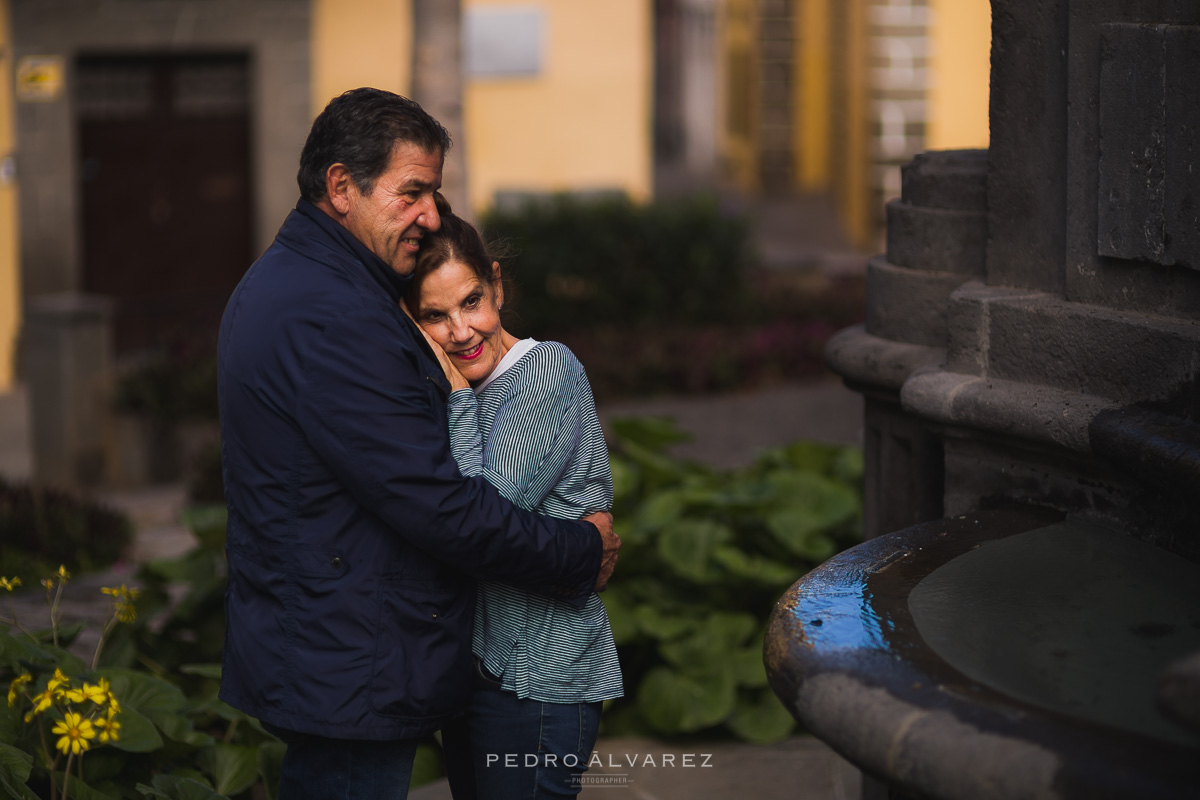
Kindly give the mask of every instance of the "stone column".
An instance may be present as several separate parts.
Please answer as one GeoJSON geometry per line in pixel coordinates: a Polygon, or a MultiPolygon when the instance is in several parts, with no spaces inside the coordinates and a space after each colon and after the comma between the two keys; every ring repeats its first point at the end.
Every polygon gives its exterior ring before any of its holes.
{"type": "Polygon", "coordinates": [[[113,379],[111,303],[104,298],[73,293],[36,296],[26,303],[22,340],[22,371],[29,395],[32,437],[34,479],[42,483],[74,488],[92,487],[104,481],[113,379]]]}
{"type": "Polygon", "coordinates": [[[868,538],[942,516],[943,464],[941,440],[930,425],[900,407],[900,389],[914,373],[942,365],[946,359],[947,317],[951,294],[966,281],[982,277],[985,271],[987,230],[986,203],[987,153],[981,150],[924,152],[902,168],[902,195],[888,206],[887,253],[869,262],[866,324],[837,334],[825,353],[830,366],[866,397],[864,532],[868,538]]]}

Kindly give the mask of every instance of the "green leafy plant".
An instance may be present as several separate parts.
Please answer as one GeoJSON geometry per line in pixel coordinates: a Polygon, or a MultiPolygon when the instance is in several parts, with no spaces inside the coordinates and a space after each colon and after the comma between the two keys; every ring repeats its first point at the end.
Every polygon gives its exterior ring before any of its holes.
{"type": "Polygon", "coordinates": [[[859,450],[802,442],[766,452],[749,468],[721,472],[668,457],[666,448],[683,437],[669,421],[641,418],[614,421],[610,443],[616,496],[614,514],[623,546],[618,570],[604,598],[620,653],[627,696],[611,704],[604,719],[606,733],[631,733],[732,735],[750,742],[769,742],[788,736],[796,724],[768,687],[762,659],[763,636],[769,614],[783,591],[811,568],[860,538],[862,460],[859,450]]]}
{"type": "MultiPolygon", "coordinates": [[[[112,600],[112,610],[89,666],[65,648],[83,625],[63,625],[59,611],[62,587],[70,575],[63,567],[45,582],[51,627],[34,631],[17,619],[15,605],[0,638],[0,677],[9,680],[8,704],[0,710],[0,782],[9,796],[29,800],[113,800],[146,796],[176,800],[248,797],[257,788],[273,799],[284,746],[254,720],[216,699],[220,669],[216,664],[183,664],[166,671],[132,646],[135,640],[119,622],[161,626],[163,619],[147,620],[133,609],[141,591],[124,586],[102,589],[112,600]]],[[[20,578],[2,578],[0,588],[11,591],[20,585],[20,578]]],[[[208,536],[215,536],[214,525],[209,525],[208,536]]]]}

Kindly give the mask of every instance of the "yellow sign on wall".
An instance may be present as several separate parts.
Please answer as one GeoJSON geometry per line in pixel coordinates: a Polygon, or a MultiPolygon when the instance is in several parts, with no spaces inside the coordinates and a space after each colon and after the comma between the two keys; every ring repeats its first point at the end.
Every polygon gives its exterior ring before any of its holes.
{"type": "Polygon", "coordinates": [[[56,100],[61,94],[64,84],[64,73],[63,58],[59,56],[26,56],[17,61],[16,80],[16,92],[18,101],[43,102],[56,100]]]}

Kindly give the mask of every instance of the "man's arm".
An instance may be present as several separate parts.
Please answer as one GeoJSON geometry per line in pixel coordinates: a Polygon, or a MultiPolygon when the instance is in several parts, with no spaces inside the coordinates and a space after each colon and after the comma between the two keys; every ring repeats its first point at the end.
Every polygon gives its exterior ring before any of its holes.
{"type": "Polygon", "coordinates": [[[541,517],[515,508],[481,478],[463,478],[450,455],[447,433],[432,407],[442,377],[417,368],[425,364],[412,335],[400,321],[365,311],[327,327],[306,356],[301,396],[297,398],[297,418],[309,442],[356,500],[413,544],[438,559],[477,576],[498,579],[562,597],[583,595],[604,579],[602,538],[590,524],[541,517]]]}
{"type": "MultiPolygon", "coordinates": [[[[578,393],[586,391],[590,406],[590,389],[575,360],[555,346],[531,352],[526,358],[537,358],[536,364],[524,371],[497,412],[486,449],[483,445],[476,397],[469,387],[452,392],[448,405],[451,451],[464,476],[483,475],[506,498],[529,511],[539,507],[576,454],[583,420],[578,393]]],[[[559,508],[558,516],[578,516],[590,509],[609,509],[613,498],[606,451],[594,455],[603,459],[602,478],[589,483],[588,496],[572,506],[559,508]]],[[[603,510],[581,517],[596,525],[604,542],[604,555],[595,590],[603,591],[616,563],[621,541],[612,530],[612,515],[603,510]]]]}

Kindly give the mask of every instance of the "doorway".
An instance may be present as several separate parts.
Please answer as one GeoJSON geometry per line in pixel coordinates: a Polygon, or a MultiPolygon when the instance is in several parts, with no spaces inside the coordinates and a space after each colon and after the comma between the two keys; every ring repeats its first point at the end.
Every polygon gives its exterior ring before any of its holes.
{"type": "Polygon", "coordinates": [[[212,338],[228,296],[253,259],[250,64],[247,54],[87,55],[76,62],[76,103],[79,127],[84,289],[114,300],[114,346],[118,355],[212,338]]]}

